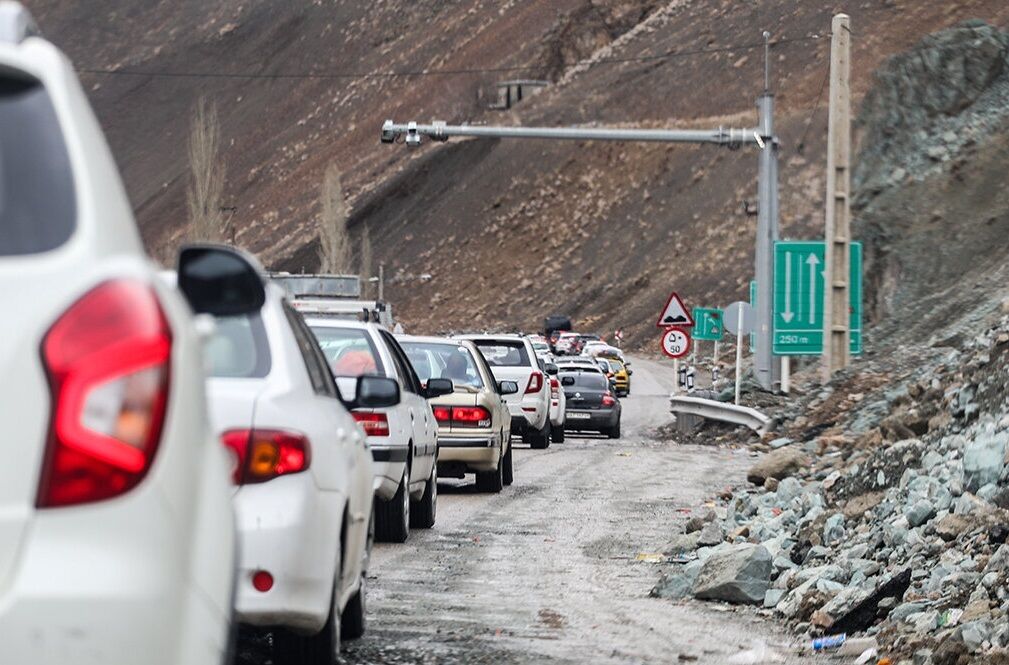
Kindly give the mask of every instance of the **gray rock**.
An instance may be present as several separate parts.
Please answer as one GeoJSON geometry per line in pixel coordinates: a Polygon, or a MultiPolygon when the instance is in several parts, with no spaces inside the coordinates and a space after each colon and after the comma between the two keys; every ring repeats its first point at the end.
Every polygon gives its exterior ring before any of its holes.
{"type": "Polygon", "coordinates": [[[699,532],[695,532],[688,534],[681,534],[674,537],[663,549],[663,554],[670,556],[674,556],[687,553],[692,552],[698,548],[699,532]]]}
{"type": "Polygon", "coordinates": [[[929,501],[925,499],[921,499],[904,512],[910,526],[917,527],[923,524],[936,515],[936,510],[934,505],[929,501]]]}
{"type": "Polygon", "coordinates": [[[959,639],[967,648],[970,652],[975,652],[979,650],[984,642],[989,638],[990,632],[990,627],[986,621],[974,621],[964,624],[957,629],[954,634],[954,639],[959,639]]]}
{"type": "Polygon", "coordinates": [[[704,547],[717,545],[721,543],[725,540],[725,535],[722,526],[716,522],[709,522],[700,530],[697,542],[698,546],[704,547]]]}
{"type": "Polygon", "coordinates": [[[836,513],[828,518],[824,524],[823,535],[824,543],[828,546],[832,546],[842,541],[845,537],[844,516],[840,513],[836,513]]]}
{"type": "Polygon", "coordinates": [[[927,607],[924,603],[918,602],[907,602],[896,606],[890,614],[889,618],[896,621],[901,621],[907,619],[909,616],[923,612],[927,607]]]}
{"type": "Polygon", "coordinates": [[[769,445],[772,449],[776,449],[784,447],[789,445],[793,443],[792,439],[785,437],[781,437],[771,441],[769,445]]]}
{"type": "Polygon", "coordinates": [[[650,596],[671,599],[680,599],[688,597],[700,571],[702,563],[698,561],[694,561],[680,568],[671,570],[664,575],[650,592],[650,596]]]}
{"type": "Polygon", "coordinates": [[[713,554],[705,560],[693,588],[693,593],[698,599],[719,600],[735,603],[759,604],[763,602],[765,594],[770,585],[772,562],[770,554],[763,546],[745,543],[732,546],[723,551],[713,554]]]}
{"type": "Polygon", "coordinates": [[[781,589],[772,589],[767,590],[764,597],[763,606],[770,609],[776,607],[785,595],[785,591],[781,589]]]}
{"type": "Polygon", "coordinates": [[[965,486],[968,491],[975,492],[983,486],[997,482],[1003,469],[1007,437],[1006,433],[989,434],[984,433],[979,435],[976,439],[968,444],[964,452],[963,465],[965,476],[965,486]]]}
{"type": "Polygon", "coordinates": [[[802,492],[802,485],[800,481],[792,477],[779,480],[777,491],[778,500],[780,504],[784,504],[799,496],[802,492]]]}

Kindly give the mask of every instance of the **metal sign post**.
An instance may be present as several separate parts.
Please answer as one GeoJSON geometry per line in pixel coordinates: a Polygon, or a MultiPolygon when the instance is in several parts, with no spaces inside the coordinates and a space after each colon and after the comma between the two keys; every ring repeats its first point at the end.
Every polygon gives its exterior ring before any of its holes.
{"type": "Polygon", "coordinates": [[[755,316],[754,309],[748,302],[735,302],[725,309],[724,320],[726,328],[736,335],[735,399],[736,406],[740,403],[742,370],[743,344],[743,338],[744,334],[752,332],[760,320],[755,316]]]}

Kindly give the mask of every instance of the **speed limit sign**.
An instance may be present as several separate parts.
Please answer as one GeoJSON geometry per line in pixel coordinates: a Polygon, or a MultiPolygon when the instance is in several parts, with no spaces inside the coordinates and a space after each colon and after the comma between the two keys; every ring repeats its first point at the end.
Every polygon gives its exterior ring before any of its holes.
{"type": "Polygon", "coordinates": [[[678,327],[669,327],[664,332],[661,342],[663,352],[668,356],[675,359],[684,357],[689,353],[690,347],[690,337],[686,330],[678,327]]]}

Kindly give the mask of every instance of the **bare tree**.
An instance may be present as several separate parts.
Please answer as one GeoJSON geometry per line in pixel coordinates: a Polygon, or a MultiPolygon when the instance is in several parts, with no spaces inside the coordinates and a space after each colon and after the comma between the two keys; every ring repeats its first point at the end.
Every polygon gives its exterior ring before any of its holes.
{"type": "Polygon", "coordinates": [[[373,263],[372,246],[370,238],[370,234],[367,227],[363,226],[360,244],[359,269],[362,286],[362,295],[367,295],[372,289],[370,280],[373,276],[373,263]]]}
{"type": "Polygon", "coordinates": [[[191,179],[187,194],[190,229],[189,237],[196,241],[223,242],[228,235],[227,222],[221,210],[225,171],[220,159],[220,127],[216,106],[202,97],[198,101],[192,115],[188,150],[191,170],[191,179]]]}
{"type": "Polygon", "coordinates": [[[320,261],[320,273],[350,273],[350,262],[351,246],[347,228],[348,211],[344,198],[339,172],[335,165],[330,165],[325,172],[321,188],[320,239],[319,257],[320,261]]]}

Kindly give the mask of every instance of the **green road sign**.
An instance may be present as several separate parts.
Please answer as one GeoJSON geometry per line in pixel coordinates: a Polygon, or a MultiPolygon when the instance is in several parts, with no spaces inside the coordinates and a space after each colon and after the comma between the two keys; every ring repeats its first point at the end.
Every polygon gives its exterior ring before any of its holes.
{"type": "MultiPolygon", "coordinates": [[[[773,320],[774,324],[773,352],[778,355],[821,355],[823,351],[823,320],[825,287],[823,269],[825,258],[825,246],[823,241],[780,241],[775,244],[774,300],[773,320]]],[[[862,247],[860,243],[852,243],[850,267],[850,351],[856,356],[862,352],[862,247]]]]}
{"type": "Polygon", "coordinates": [[[713,308],[693,308],[693,317],[695,324],[692,331],[691,336],[695,341],[721,341],[724,332],[723,319],[723,313],[721,309],[713,308]]]}

